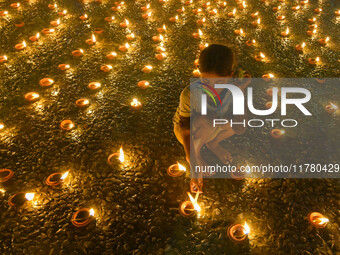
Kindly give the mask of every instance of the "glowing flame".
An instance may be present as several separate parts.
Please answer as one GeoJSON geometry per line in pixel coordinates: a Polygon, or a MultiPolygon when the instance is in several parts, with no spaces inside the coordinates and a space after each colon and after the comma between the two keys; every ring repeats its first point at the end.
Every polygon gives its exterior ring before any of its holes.
{"type": "Polygon", "coordinates": [[[234,8],[232,14],[233,12],[233,16],[236,12],[236,8],[234,8]]]}
{"type": "Polygon", "coordinates": [[[304,48],[306,44],[305,43],[304,41],[301,46],[303,48],[304,48]]]}
{"type": "Polygon", "coordinates": [[[129,22],[126,18],[125,20],[125,24],[128,25],[129,25],[129,22]]]}
{"type": "Polygon", "coordinates": [[[57,22],[58,26],[60,23],[60,19],[58,19],[57,22]]]}
{"type": "Polygon", "coordinates": [[[255,39],[253,39],[252,42],[254,45],[256,43],[255,39]]]}
{"type": "Polygon", "coordinates": [[[217,10],[215,9],[213,9],[213,11],[216,15],[217,14],[217,10]]]}
{"type": "Polygon", "coordinates": [[[114,56],[117,56],[117,54],[118,53],[114,52],[109,53],[114,56]]]}
{"type": "Polygon", "coordinates": [[[178,15],[177,16],[176,14],[175,19],[178,20],[178,15]]]}
{"type": "Polygon", "coordinates": [[[25,197],[28,201],[30,201],[34,198],[35,194],[33,193],[27,193],[26,192],[25,197]]]}
{"type": "Polygon", "coordinates": [[[111,20],[114,20],[116,18],[113,16],[112,15],[111,20]]]}
{"type": "Polygon", "coordinates": [[[135,98],[134,98],[131,103],[132,108],[133,107],[136,107],[141,106],[141,102],[140,102],[135,98]]]}
{"type": "Polygon", "coordinates": [[[258,18],[257,23],[260,24],[260,18],[258,18]]]}
{"type": "Polygon", "coordinates": [[[253,15],[257,16],[258,14],[258,12],[257,12],[253,15]]]}
{"type": "Polygon", "coordinates": [[[119,161],[123,163],[124,161],[124,153],[122,147],[120,148],[119,161]]]}
{"type": "Polygon", "coordinates": [[[240,34],[241,36],[244,32],[242,28],[240,30],[240,34]]]}
{"type": "Polygon", "coordinates": [[[338,106],[330,102],[331,107],[335,110],[339,109],[338,108],[338,106]]]}
{"type": "Polygon", "coordinates": [[[148,15],[148,17],[150,17],[152,13],[153,12],[149,12],[148,15]]]}
{"type": "Polygon", "coordinates": [[[274,78],[274,75],[271,73],[268,74],[270,78],[274,78]]]}
{"type": "Polygon", "coordinates": [[[88,15],[86,14],[83,16],[86,18],[88,18],[88,15]]]}
{"type": "Polygon", "coordinates": [[[163,40],[164,39],[162,35],[159,35],[159,38],[162,42],[163,40]]]}
{"type": "Polygon", "coordinates": [[[144,67],[148,69],[148,70],[152,70],[153,67],[151,65],[148,65],[144,67]]]}
{"type": "Polygon", "coordinates": [[[67,12],[67,10],[65,10],[64,9],[63,14],[66,14],[67,12]]]}
{"type": "Polygon", "coordinates": [[[91,216],[94,216],[94,212],[95,213],[93,208],[91,208],[89,212],[90,217],[91,216]]]}
{"type": "Polygon", "coordinates": [[[5,193],[6,191],[4,189],[0,189],[0,192],[5,193]]]}
{"type": "Polygon", "coordinates": [[[94,34],[92,34],[92,41],[95,42],[96,42],[96,38],[94,34]]]}
{"type": "Polygon", "coordinates": [[[204,23],[206,20],[205,16],[202,20],[204,23]]]}
{"type": "Polygon", "coordinates": [[[150,4],[147,4],[146,8],[149,9],[150,8],[150,4]]]}
{"type": "Polygon", "coordinates": [[[22,43],[25,48],[27,46],[25,41],[22,42],[24,43],[22,43]]]}
{"type": "Polygon", "coordinates": [[[201,30],[199,28],[198,32],[199,36],[202,36],[203,34],[201,30]]]}
{"type": "Polygon", "coordinates": [[[328,36],[325,40],[325,42],[328,42],[330,38],[328,36]]]}
{"type": "Polygon", "coordinates": [[[39,32],[36,34],[36,38],[39,38],[40,37],[40,33],[39,32]]]}
{"type": "Polygon", "coordinates": [[[186,171],[186,168],[178,162],[177,163],[178,167],[180,171],[186,171]]]}
{"type": "Polygon", "coordinates": [[[129,35],[133,38],[135,38],[135,37],[134,33],[132,33],[129,35]]]}
{"type": "Polygon", "coordinates": [[[85,52],[81,49],[78,50],[82,53],[85,52]]]}
{"type": "Polygon", "coordinates": [[[2,123],[0,123],[0,130],[4,128],[4,124],[2,123]]]}
{"type": "Polygon", "coordinates": [[[265,55],[261,52],[260,51],[260,55],[263,60],[265,57],[265,55]]]}
{"type": "Polygon", "coordinates": [[[250,230],[250,229],[247,223],[245,221],[244,227],[243,225],[244,229],[244,233],[245,235],[249,234],[250,230]]]}
{"type": "Polygon", "coordinates": [[[60,179],[63,180],[68,176],[69,172],[68,170],[67,172],[66,172],[62,175],[60,179]]]}
{"type": "Polygon", "coordinates": [[[317,61],[315,62],[319,62],[320,60],[320,58],[318,56],[315,60],[317,61]]]}
{"type": "Polygon", "coordinates": [[[184,5],[182,8],[182,11],[185,11],[184,5]]]}
{"type": "Polygon", "coordinates": [[[39,94],[35,93],[32,93],[31,95],[33,100],[34,99],[39,98],[39,94]]]}
{"type": "Polygon", "coordinates": [[[289,33],[289,29],[288,26],[285,32],[288,36],[289,33]]]}
{"type": "Polygon", "coordinates": [[[8,59],[6,55],[3,56],[3,57],[6,61],[8,59]]]}
{"type": "Polygon", "coordinates": [[[166,27],[164,23],[163,25],[163,29],[166,30],[166,27]]]}
{"type": "Polygon", "coordinates": [[[279,11],[281,8],[281,6],[279,6],[278,9],[279,11]]]}
{"type": "Polygon", "coordinates": [[[125,47],[128,49],[130,46],[128,43],[125,43],[125,47]]]}
{"type": "Polygon", "coordinates": [[[53,29],[50,29],[49,32],[52,33],[56,30],[53,29]]]}
{"type": "MultiPolygon", "coordinates": [[[[197,200],[193,198],[191,194],[188,192],[187,191],[188,197],[189,195],[190,200],[192,203],[194,207],[194,209],[198,212],[200,212],[201,211],[201,207],[198,205],[197,200]]],[[[196,196],[197,198],[199,197],[197,196],[196,196]]],[[[197,194],[199,194],[198,192],[197,194]]]]}
{"type": "Polygon", "coordinates": [[[242,3],[243,7],[246,7],[247,6],[244,0],[242,3]]]}

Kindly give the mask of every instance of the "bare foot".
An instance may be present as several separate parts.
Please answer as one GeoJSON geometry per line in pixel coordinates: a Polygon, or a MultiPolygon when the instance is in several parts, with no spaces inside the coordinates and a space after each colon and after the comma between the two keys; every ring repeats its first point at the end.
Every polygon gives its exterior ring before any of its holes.
{"type": "Polygon", "coordinates": [[[230,152],[221,146],[219,145],[216,147],[212,147],[211,145],[207,144],[206,147],[214,153],[219,159],[221,161],[225,164],[230,164],[232,161],[232,156],[230,152]]]}

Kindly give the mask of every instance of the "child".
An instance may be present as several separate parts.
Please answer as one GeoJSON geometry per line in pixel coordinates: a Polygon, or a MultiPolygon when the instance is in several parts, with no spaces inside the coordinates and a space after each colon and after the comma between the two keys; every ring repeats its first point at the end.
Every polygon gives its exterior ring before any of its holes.
{"type": "MultiPolygon", "coordinates": [[[[246,129],[241,126],[235,126],[225,125],[221,128],[213,128],[207,116],[201,116],[193,118],[192,129],[190,131],[190,117],[192,113],[190,109],[190,89],[188,85],[182,92],[180,98],[180,103],[175,114],[173,119],[174,127],[174,132],[179,142],[183,145],[186,155],[186,159],[190,164],[190,146],[194,149],[196,159],[196,165],[205,165],[200,152],[203,146],[212,151],[223,163],[228,164],[233,160],[229,151],[222,147],[219,143],[235,134],[242,134],[246,129]],[[190,141],[196,141],[191,146],[190,141]]],[[[218,44],[211,44],[201,52],[199,59],[199,68],[201,75],[201,81],[205,84],[211,87],[220,80],[225,80],[233,76],[236,63],[235,56],[232,50],[226,46],[218,44]]],[[[191,192],[202,192],[203,181],[201,177],[196,179],[192,179],[190,184],[191,188],[191,192]]],[[[230,101],[230,94],[224,93],[223,98],[221,95],[221,101],[230,101]]],[[[224,89],[216,89],[217,93],[222,95],[224,89]]],[[[241,89],[245,89],[248,84],[243,84],[241,89]]]]}

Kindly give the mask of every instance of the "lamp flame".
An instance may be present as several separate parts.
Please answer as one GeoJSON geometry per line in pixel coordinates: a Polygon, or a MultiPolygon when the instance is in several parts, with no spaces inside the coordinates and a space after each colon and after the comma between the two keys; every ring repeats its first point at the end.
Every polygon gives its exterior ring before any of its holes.
{"type": "Polygon", "coordinates": [[[317,61],[315,62],[319,62],[320,60],[320,58],[318,56],[315,60],[317,61]]]}
{"type": "Polygon", "coordinates": [[[95,213],[93,208],[91,208],[89,212],[90,217],[91,216],[94,216],[94,212],[95,213]]]}
{"type": "Polygon", "coordinates": [[[128,49],[130,46],[128,43],[125,43],[125,47],[128,49]]]}
{"type": "Polygon", "coordinates": [[[338,108],[338,106],[330,102],[330,104],[334,110],[337,110],[338,108]]]}
{"type": "Polygon", "coordinates": [[[244,227],[243,225],[244,229],[244,233],[245,235],[249,234],[250,230],[250,229],[247,223],[245,221],[244,227]]]}
{"type": "Polygon", "coordinates": [[[322,225],[330,221],[328,220],[330,219],[324,218],[317,218],[319,219],[312,221],[315,222],[317,221],[319,225],[322,225]]]}
{"type": "Polygon", "coordinates": [[[265,57],[265,55],[261,52],[260,51],[260,55],[263,60],[265,57]]]}
{"type": "MultiPolygon", "coordinates": [[[[197,202],[198,196],[197,194],[195,200],[190,193],[191,192],[187,192],[188,196],[189,196],[190,200],[191,201],[193,205],[195,210],[198,212],[199,212],[201,211],[201,207],[199,206],[197,202]]],[[[200,193],[195,193],[198,194],[200,193]]]]}
{"type": "Polygon", "coordinates": [[[96,42],[96,38],[94,34],[92,34],[92,41],[95,42],[96,42]]]}
{"type": "Polygon", "coordinates": [[[203,34],[201,30],[199,28],[198,32],[199,36],[202,36],[203,34]]]}
{"type": "Polygon", "coordinates": [[[67,172],[66,172],[62,175],[60,179],[63,180],[68,176],[69,172],[68,170],[67,172]]]}
{"type": "Polygon", "coordinates": [[[330,38],[328,36],[325,40],[325,42],[328,42],[330,38]]]}
{"type": "Polygon", "coordinates": [[[179,170],[182,171],[186,171],[186,168],[178,162],[177,162],[179,170]]]}
{"type": "Polygon", "coordinates": [[[128,25],[129,25],[129,22],[126,18],[125,20],[125,24],[128,25]]]}
{"type": "Polygon", "coordinates": [[[34,198],[35,194],[33,193],[27,193],[26,192],[25,197],[28,201],[30,201],[34,198]]]}
{"type": "Polygon", "coordinates": [[[124,157],[124,153],[122,147],[120,147],[119,161],[123,163],[125,159],[124,157]]]}
{"type": "Polygon", "coordinates": [[[305,43],[304,41],[301,46],[303,48],[304,48],[306,44],[305,43]]]}

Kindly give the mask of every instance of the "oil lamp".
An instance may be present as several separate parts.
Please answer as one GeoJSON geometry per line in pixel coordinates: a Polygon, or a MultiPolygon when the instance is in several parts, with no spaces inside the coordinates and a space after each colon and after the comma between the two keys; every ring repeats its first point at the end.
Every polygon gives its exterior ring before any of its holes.
{"type": "Polygon", "coordinates": [[[266,57],[265,56],[261,51],[260,54],[255,56],[255,60],[258,61],[266,62],[264,61],[266,61],[266,57]]]}
{"type": "Polygon", "coordinates": [[[147,6],[143,6],[142,5],[141,10],[145,12],[146,11],[150,8],[150,4],[147,4],[147,6]]]}
{"type": "Polygon", "coordinates": [[[111,154],[108,158],[108,162],[110,165],[115,164],[119,163],[117,161],[117,159],[120,163],[124,163],[125,159],[124,151],[123,150],[121,145],[119,152],[111,154]]]}
{"type": "Polygon", "coordinates": [[[86,42],[88,45],[94,45],[96,42],[96,38],[94,34],[92,34],[92,38],[91,39],[87,39],[86,42]]]}
{"type": "Polygon", "coordinates": [[[44,28],[44,30],[43,28],[41,32],[46,35],[48,35],[54,33],[55,30],[54,29],[44,28]]]}
{"type": "Polygon", "coordinates": [[[117,55],[117,53],[116,52],[112,52],[108,54],[107,53],[106,57],[111,60],[115,59],[117,55]]]}
{"type": "Polygon", "coordinates": [[[294,11],[298,11],[300,8],[300,6],[293,6],[291,9],[294,11]]]}
{"type": "Polygon", "coordinates": [[[151,65],[147,65],[143,67],[142,70],[144,73],[150,73],[152,71],[153,67],[151,65]]]}
{"type": "Polygon", "coordinates": [[[138,99],[134,98],[130,104],[133,109],[138,109],[142,108],[143,105],[142,104],[139,100],[138,102],[138,99]]]}
{"type": "Polygon", "coordinates": [[[25,41],[21,42],[23,43],[19,43],[15,45],[15,49],[20,50],[22,50],[26,48],[26,46],[27,46],[25,41]]]}
{"type": "Polygon", "coordinates": [[[150,85],[148,81],[144,80],[137,83],[139,84],[136,85],[139,85],[137,86],[143,89],[147,89],[146,88],[150,86],[148,85],[150,85]]]}
{"type": "Polygon", "coordinates": [[[199,28],[197,33],[193,33],[193,37],[196,39],[197,39],[201,38],[203,34],[201,30],[199,28]]]}
{"type": "Polygon", "coordinates": [[[164,47],[160,46],[157,46],[156,49],[156,51],[162,53],[160,52],[165,52],[166,51],[164,47]]]}
{"type": "Polygon", "coordinates": [[[33,199],[36,193],[29,193],[19,192],[10,197],[9,202],[8,201],[9,206],[13,207],[17,207],[22,206],[28,201],[34,200],[33,199]]]}
{"type": "Polygon", "coordinates": [[[327,225],[329,221],[329,219],[325,218],[321,213],[315,212],[313,212],[309,214],[308,217],[309,222],[314,226],[318,228],[325,228],[327,225]]]}
{"type": "Polygon", "coordinates": [[[180,9],[175,10],[179,13],[183,13],[185,10],[185,8],[183,7],[180,9]]]}
{"type": "Polygon", "coordinates": [[[251,22],[251,24],[253,27],[257,27],[260,23],[260,18],[258,18],[257,21],[255,21],[251,22]]]}
{"type": "Polygon", "coordinates": [[[95,28],[94,33],[99,34],[101,34],[105,31],[101,28],[95,28]]]}
{"type": "Polygon", "coordinates": [[[177,22],[178,20],[178,15],[174,16],[176,17],[172,17],[168,20],[171,22],[177,22]]]}
{"type": "Polygon", "coordinates": [[[295,46],[295,49],[300,52],[303,52],[303,50],[306,44],[305,43],[304,41],[301,45],[299,44],[295,46]]]}
{"type": "Polygon", "coordinates": [[[129,22],[126,18],[125,21],[119,24],[121,26],[119,27],[126,28],[129,26],[129,22]]]}
{"type": "Polygon", "coordinates": [[[308,4],[309,0],[302,0],[304,1],[300,1],[301,6],[302,5],[304,5],[308,4]]]}
{"type": "Polygon", "coordinates": [[[193,74],[194,77],[200,77],[201,75],[200,71],[198,70],[200,69],[195,69],[192,74],[193,74]]]}
{"type": "Polygon", "coordinates": [[[142,18],[146,20],[147,19],[150,17],[151,17],[152,12],[150,12],[146,14],[142,14],[142,18]]]}
{"type": "Polygon", "coordinates": [[[70,67],[70,65],[66,64],[60,64],[59,63],[58,68],[63,71],[69,69],[70,67]]]}
{"type": "Polygon", "coordinates": [[[307,35],[311,36],[315,34],[316,33],[316,29],[312,30],[314,31],[309,30],[307,31],[307,35]]]}
{"type": "Polygon", "coordinates": [[[196,21],[197,25],[203,25],[203,24],[206,20],[205,16],[204,18],[196,21]]]}
{"type": "Polygon", "coordinates": [[[135,39],[135,37],[134,33],[132,33],[127,35],[126,34],[126,39],[130,41],[135,39]]]}
{"type": "Polygon", "coordinates": [[[330,102],[329,104],[325,106],[325,110],[329,113],[331,114],[338,110],[338,106],[330,102]]]}
{"type": "Polygon", "coordinates": [[[57,4],[49,4],[48,7],[50,10],[53,10],[57,8],[57,4]]]}
{"type": "Polygon", "coordinates": [[[248,6],[246,4],[244,0],[242,3],[242,4],[239,5],[239,9],[240,9],[242,10],[248,6]]]}
{"type": "Polygon", "coordinates": [[[246,221],[244,225],[238,224],[231,225],[228,229],[228,235],[230,239],[237,242],[241,242],[245,240],[247,237],[250,231],[250,229],[246,221]]]}
{"type": "Polygon", "coordinates": [[[24,98],[28,101],[30,102],[34,102],[38,100],[39,100],[40,96],[38,93],[34,92],[30,92],[26,94],[25,94],[24,98]]]}
{"type": "Polygon", "coordinates": [[[218,5],[222,8],[225,8],[227,4],[226,2],[223,2],[218,5]]]}
{"type": "Polygon", "coordinates": [[[105,20],[106,22],[110,22],[114,21],[115,17],[113,16],[111,17],[106,17],[105,20]]]}
{"type": "Polygon", "coordinates": [[[217,9],[214,9],[208,12],[210,15],[216,15],[217,13],[217,9]]]}
{"type": "Polygon", "coordinates": [[[321,8],[318,8],[314,9],[314,11],[316,14],[320,14],[322,11],[322,9],[321,8]]]}
{"type": "Polygon", "coordinates": [[[164,53],[158,53],[160,54],[156,54],[155,56],[157,60],[162,61],[166,56],[166,54],[164,53]]]}
{"type": "Polygon", "coordinates": [[[154,42],[159,42],[164,40],[162,39],[164,39],[162,35],[158,35],[160,36],[153,36],[152,39],[154,42]]]}
{"type": "Polygon", "coordinates": [[[188,191],[187,195],[188,194],[190,200],[185,201],[181,203],[179,207],[180,213],[182,216],[186,217],[190,217],[194,215],[196,213],[198,213],[198,217],[201,211],[201,208],[197,202],[199,194],[197,191],[196,196],[194,199],[192,196],[188,191]]]}
{"type": "Polygon", "coordinates": [[[79,227],[83,227],[87,225],[92,221],[94,217],[94,213],[95,213],[93,208],[90,209],[86,208],[82,208],[73,214],[71,221],[74,226],[79,227]]]}
{"type": "Polygon", "coordinates": [[[37,41],[38,39],[39,41],[40,33],[37,33],[36,35],[29,37],[29,40],[33,42],[37,41]]]}
{"type": "Polygon", "coordinates": [[[277,15],[277,20],[279,20],[280,21],[285,19],[285,16],[279,15],[278,17],[277,15]]]}
{"type": "Polygon", "coordinates": [[[199,45],[199,49],[202,50],[209,46],[209,44],[207,43],[203,44],[201,44],[199,45]]]}
{"type": "Polygon", "coordinates": [[[244,32],[242,28],[238,30],[234,30],[234,33],[237,35],[243,36],[244,34],[244,32]]]}
{"type": "Polygon", "coordinates": [[[253,13],[251,14],[251,18],[256,19],[258,16],[258,12],[253,13]]]}
{"type": "Polygon", "coordinates": [[[0,16],[7,16],[8,15],[8,11],[0,11],[0,16]]]}
{"type": "Polygon", "coordinates": [[[236,11],[236,10],[234,7],[233,12],[228,13],[228,17],[235,17],[236,11]]]}
{"type": "Polygon", "coordinates": [[[281,32],[281,36],[283,37],[287,37],[289,34],[289,29],[287,26],[287,29],[283,32],[281,32]]]}
{"type": "Polygon", "coordinates": [[[86,14],[83,15],[79,17],[81,18],[79,19],[83,20],[83,21],[88,19],[88,15],[86,14]]]}
{"type": "Polygon", "coordinates": [[[318,57],[314,58],[310,58],[308,59],[309,63],[309,64],[313,65],[317,65],[319,63],[320,59],[321,58],[318,57]]]}
{"type": "Polygon", "coordinates": [[[328,37],[324,39],[319,39],[319,41],[318,42],[322,45],[326,45],[329,40],[329,37],[328,37]]]}
{"type": "MultiPolygon", "coordinates": [[[[6,182],[7,181],[13,177],[14,173],[12,170],[8,169],[0,169],[0,183],[6,182]]],[[[0,123],[0,125],[4,126],[3,125],[3,124],[0,123]]],[[[1,127],[0,130],[2,129],[1,127]]]]}
{"type": "Polygon", "coordinates": [[[51,21],[50,24],[51,26],[56,27],[60,25],[60,19],[59,19],[55,21],[51,21]]]}
{"type": "Polygon", "coordinates": [[[64,173],[57,172],[50,175],[48,177],[45,181],[46,184],[50,186],[55,186],[59,185],[64,182],[69,173],[69,171],[68,171],[64,173]]]}
{"type": "Polygon", "coordinates": [[[194,64],[195,66],[199,66],[199,59],[195,59],[194,64]]]}
{"type": "Polygon", "coordinates": [[[58,12],[58,16],[62,16],[60,17],[65,16],[66,16],[67,12],[67,10],[65,10],[61,12],[58,12]]]}
{"type": "Polygon", "coordinates": [[[88,107],[90,104],[90,100],[85,98],[81,98],[77,100],[75,104],[77,105],[75,106],[82,107],[88,107]]]}
{"type": "Polygon", "coordinates": [[[317,28],[318,26],[315,24],[311,24],[313,25],[308,25],[308,29],[311,30],[313,30],[317,28]]]}
{"type": "Polygon", "coordinates": [[[101,86],[102,85],[98,82],[92,82],[88,84],[88,88],[92,90],[96,90],[100,88],[101,86]]]}
{"type": "Polygon", "coordinates": [[[107,72],[111,71],[113,67],[110,65],[102,65],[100,69],[105,72],[107,72]]]}
{"type": "Polygon", "coordinates": [[[84,51],[81,49],[76,50],[72,51],[72,55],[75,57],[79,57],[82,56],[84,51]]]}
{"type": "Polygon", "coordinates": [[[10,6],[11,8],[16,9],[20,7],[20,3],[14,3],[10,4],[10,6]]]}
{"type": "Polygon", "coordinates": [[[248,40],[245,42],[248,47],[250,47],[254,45],[255,45],[256,41],[254,39],[252,40],[248,40]]]}
{"type": "Polygon", "coordinates": [[[0,63],[4,63],[7,62],[8,59],[6,55],[2,55],[4,56],[0,56],[0,63]]]}
{"type": "Polygon", "coordinates": [[[163,26],[164,27],[157,28],[157,30],[159,33],[164,32],[166,31],[166,27],[164,23],[163,26]]]}
{"type": "Polygon", "coordinates": [[[280,139],[285,135],[285,131],[280,129],[273,129],[271,132],[271,136],[275,139],[280,139]]]}
{"type": "Polygon", "coordinates": [[[274,7],[271,9],[275,12],[279,11],[281,8],[281,6],[277,6],[275,7],[274,7]]]}
{"type": "Polygon", "coordinates": [[[262,78],[266,81],[271,81],[271,79],[275,77],[272,73],[270,73],[262,75],[262,78]]]}
{"type": "Polygon", "coordinates": [[[337,10],[333,13],[337,16],[340,16],[340,10],[337,10]]]}
{"type": "Polygon", "coordinates": [[[308,22],[311,23],[315,23],[316,19],[317,18],[311,18],[313,19],[308,19],[308,22]]]}
{"type": "Polygon", "coordinates": [[[23,27],[25,24],[24,22],[18,22],[20,23],[15,23],[15,26],[19,28],[23,27]]]}
{"type": "Polygon", "coordinates": [[[120,48],[117,48],[121,51],[125,52],[129,49],[130,45],[128,43],[124,43],[126,44],[118,47],[120,48]]]}
{"type": "Polygon", "coordinates": [[[60,124],[60,128],[63,130],[68,131],[74,128],[74,123],[70,120],[63,120],[60,124]]]}
{"type": "Polygon", "coordinates": [[[173,177],[177,177],[181,176],[186,172],[186,168],[184,166],[177,162],[177,164],[174,164],[168,167],[167,172],[169,176],[173,177]]]}
{"type": "Polygon", "coordinates": [[[39,83],[42,87],[46,87],[51,86],[54,82],[54,80],[50,78],[44,78],[40,80],[39,83]]]}

